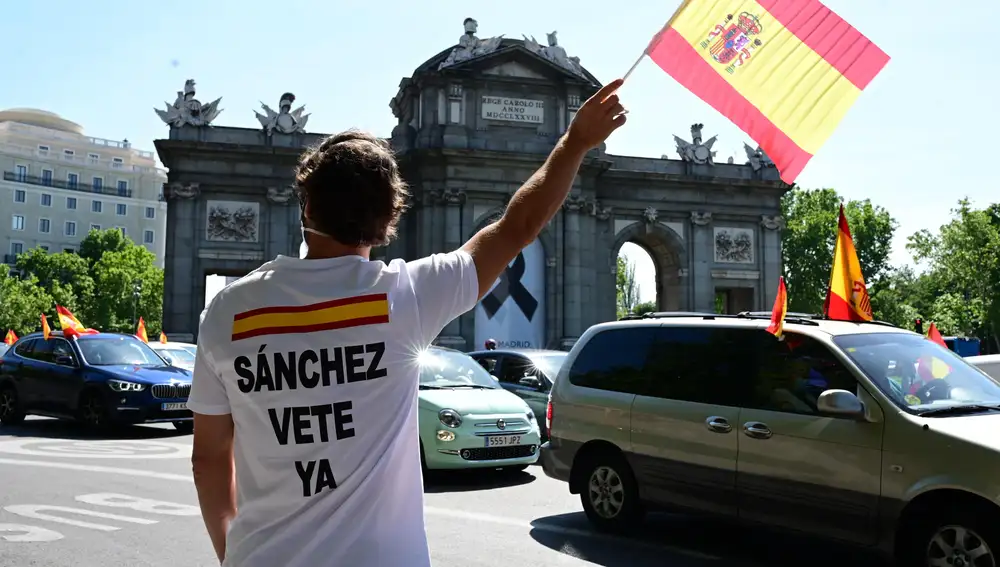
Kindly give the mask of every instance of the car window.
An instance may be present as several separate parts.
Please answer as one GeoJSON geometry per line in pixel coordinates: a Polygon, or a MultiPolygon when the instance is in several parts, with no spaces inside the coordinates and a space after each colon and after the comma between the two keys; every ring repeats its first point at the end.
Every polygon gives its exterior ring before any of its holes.
{"type": "Polygon", "coordinates": [[[822,342],[805,335],[786,332],[781,340],[763,331],[757,331],[759,350],[758,369],[751,397],[744,407],[809,415],[819,415],[816,402],[823,391],[834,389],[846,390],[856,394],[858,387],[857,381],[849,369],[822,342]]]}
{"type": "Polygon", "coordinates": [[[578,386],[625,393],[640,394],[648,392],[648,376],[645,371],[649,348],[657,327],[629,327],[607,329],[593,335],[575,359],[569,373],[569,382],[578,386]]]}
{"type": "Polygon", "coordinates": [[[508,355],[504,357],[499,378],[501,383],[505,384],[518,385],[521,379],[527,376],[537,375],[537,372],[532,362],[525,357],[508,355]]]}
{"type": "Polygon", "coordinates": [[[30,340],[25,340],[18,343],[14,350],[15,353],[21,357],[30,358],[30,353],[34,344],[36,341],[36,339],[28,339],[30,340]]]}
{"type": "Polygon", "coordinates": [[[549,381],[554,381],[558,375],[562,365],[564,363],[568,353],[549,353],[545,354],[536,354],[531,356],[531,359],[536,368],[542,372],[549,381]]]}
{"type": "Polygon", "coordinates": [[[484,369],[490,374],[495,375],[496,366],[499,357],[490,355],[491,356],[478,356],[477,360],[484,369]]]}
{"type": "Polygon", "coordinates": [[[50,345],[52,360],[54,362],[61,357],[69,357],[75,361],[76,358],[71,346],[67,340],[52,338],[47,341],[50,345]]]}
{"type": "Polygon", "coordinates": [[[193,364],[195,361],[195,355],[183,348],[179,348],[175,349],[154,349],[160,353],[171,358],[175,363],[189,363],[193,364]]]}
{"type": "Polygon", "coordinates": [[[44,362],[53,363],[54,359],[52,355],[52,346],[51,341],[47,341],[43,339],[36,339],[35,343],[29,356],[33,359],[44,362]]]}
{"type": "Polygon", "coordinates": [[[163,360],[153,352],[151,348],[140,340],[130,336],[121,336],[96,335],[89,337],[81,337],[76,341],[87,363],[96,366],[158,366],[163,364],[163,360]]]}
{"type": "Polygon", "coordinates": [[[425,389],[480,388],[494,389],[498,387],[495,380],[473,359],[464,353],[440,349],[429,349],[422,352],[419,357],[420,375],[420,386],[425,389]]]}
{"type": "Polygon", "coordinates": [[[657,329],[651,347],[647,368],[650,376],[648,396],[700,403],[738,407],[745,401],[756,355],[753,343],[753,331],[749,330],[701,326],[697,327],[665,326],[657,329]]]}

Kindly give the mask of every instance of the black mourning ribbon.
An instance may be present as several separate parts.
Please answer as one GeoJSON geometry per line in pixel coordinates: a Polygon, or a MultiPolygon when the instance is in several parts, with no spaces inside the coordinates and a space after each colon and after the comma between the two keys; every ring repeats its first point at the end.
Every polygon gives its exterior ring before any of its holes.
{"type": "Polygon", "coordinates": [[[526,264],[523,253],[519,253],[512,265],[507,267],[501,275],[499,283],[481,302],[489,319],[493,318],[508,298],[511,298],[526,317],[531,322],[538,306],[538,302],[521,282],[526,269],[526,264]]]}

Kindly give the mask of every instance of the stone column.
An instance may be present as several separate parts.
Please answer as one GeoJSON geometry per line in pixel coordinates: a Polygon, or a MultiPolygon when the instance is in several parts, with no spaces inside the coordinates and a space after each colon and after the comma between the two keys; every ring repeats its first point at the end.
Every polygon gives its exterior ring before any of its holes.
{"type": "MultiPolygon", "coordinates": [[[[466,193],[456,188],[447,188],[441,194],[441,198],[444,204],[443,251],[452,251],[458,249],[462,243],[462,231],[461,214],[463,205],[466,200],[466,193]]],[[[447,324],[436,342],[440,345],[465,351],[465,340],[461,334],[460,321],[456,318],[447,324]]]]}
{"type": "Polygon", "coordinates": [[[583,332],[582,321],[583,311],[581,289],[582,284],[581,277],[581,231],[580,220],[581,210],[585,204],[584,200],[578,196],[570,196],[566,201],[563,208],[564,224],[565,275],[564,298],[564,335],[561,340],[561,347],[569,349],[583,332]]]}
{"type": "Polygon", "coordinates": [[[201,204],[199,183],[172,182],[164,186],[164,195],[168,202],[168,225],[165,257],[163,323],[165,332],[170,336],[197,336],[197,324],[200,313],[196,307],[204,301],[195,302],[193,294],[199,286],[193,285],[191,281],[204,280],[204,273],[198,273],[198,245],[204,238],[204,226],[198,224],[198,208],[201,204]]]}
{"type": "MultiPolygon", "coordinates": [[[[281,232],[273,229],[281,226],[281,219],[288,219],[288,208],[292,203],[294,193],[291,187],[268,187],[267,192],[267,199],[269,203],[268,220],[270,225],[265,246],[264,259],[272,259],[278,254],[289,254],[292,249],[293,240],[288,232],[281,232]]],[[[297,247],[293,255],[297,255],[297,247]]]]}
{"type": "Polygon", "coordinates": [[[614,243],[614,219],[612,207],[603,207],[600,202],[594,201],[592,213],[596,222],[594,253],[597,259],[594,263],[596,271],[596,284],[593,307],[595,318],[591,323],[596,323],[615,320],[617,315],[616,306],[616,283],[617,263],[612,261],[609,265],[610,250],[614,243]]]}
{"type": "Polygon", "coordinates": [[[434,238],[434,212],[437,208],[438,193],[436,191],[424,188],[421,194],[420,207],[419,212],[417,217],[419,241],[416,256],[418,258],[427,256],[435,252],[436,242],[434,238]]]}
{"type": "Polygon", "coordinates": [[[711,267],[714,261],[714,242],[712,226],[712,212],[704,212],[694,211],[691,213],[692,233],[690,250],[691,266],[689,282],[693,289],[693,311],[714,313],[715,288],[711,273],[711,267]]]}
{"type": "Polygon", "coordinates": [[[784,219],[780,216],[762,215],[760,224],[762,228],[761,233],[761,243],[759,249],[761,253],[761,259],[760,263],[762,291],[760,294],[763,304],[755,307],[759,310],[766,310],[771,307],[777,294],[778,282],[783,270],[781,251],[781,232],[785,226],[784,219]]]}

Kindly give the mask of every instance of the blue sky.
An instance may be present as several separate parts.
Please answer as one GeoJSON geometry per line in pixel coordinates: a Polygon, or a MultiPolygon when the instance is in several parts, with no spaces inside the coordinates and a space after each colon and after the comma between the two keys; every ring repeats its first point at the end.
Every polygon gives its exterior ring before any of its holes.
{"type": "MultiPolygon", "coordinates": [[[[0,108],[33,107],[54,111],[85,126],[88,135],[128,140],[143,149],[153,149],[152,141],[168,131],[152,110],[174,99],[188,77],[196,80],[201,101],[224,97],[218,124],[258,127],[254,115],[261,100],[274,107],[281,92],[292,91],[311,113],[310,131],[332,132],[355,126],[388,136],[395,122],[387,105],[401,81],[426,59],[458,41],[464,17],[477,18],[480,37],[533,35],[543,41],[546,33],[557,29],[560,44],[603,82],[623,74],[677,6],[679,0],[633,0],[612,4],[580,1],[518,2],[303,1],[172,0],[168,2],[105,0],[88,3],[64,0],[7,3],[3,10],[5,25],[0,44],[5,63],[0,80],[0,108]]],[[[1000,127],[996,103],[1000,82],[994,69],[997,51],[990,27],[997,0],[962,0],[957,10],[929,0],[827,0],[826,4],[883,48],[892,58],[798,180],[803,187],[833,187],[849,198],[868,198],[890,210],[900,223],[893,259],[897,263],[911,261],[904,247],[906,235],[947,222],[949,209],[964,195],[981,205],[1000,199],[992,166],[980,156],[994,154],[987,138],[1000,127]]],[[[609,152],[656,157],[674,153],[673,134],[687,136],[690,124],[702,121],[706,138],[718,133],[719,161],[733,154],[739,159],[747,136],[648,61],[642,63],[620,94],[630,111],[629,123],[609,140],[609,152]]],[[[651,282],[651,262],[642,262],[639,281],[651,282]]]]}

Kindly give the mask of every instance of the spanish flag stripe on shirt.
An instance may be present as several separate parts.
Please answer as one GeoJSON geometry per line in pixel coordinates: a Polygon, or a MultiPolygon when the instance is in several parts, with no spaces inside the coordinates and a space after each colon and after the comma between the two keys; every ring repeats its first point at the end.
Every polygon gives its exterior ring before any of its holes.
{"type": "Polygon", "coordinates": [[[303,306],[277,306],[260,308],[234,315],[232,341],[266,335],[307,333],[385,323],[389,323],[389,307],[387,294],[373,294],[341,299],[303,306]]]}

